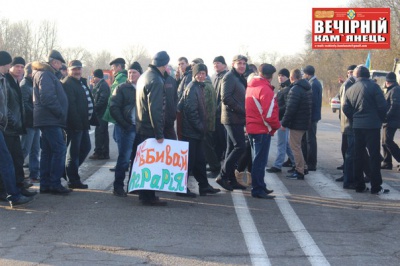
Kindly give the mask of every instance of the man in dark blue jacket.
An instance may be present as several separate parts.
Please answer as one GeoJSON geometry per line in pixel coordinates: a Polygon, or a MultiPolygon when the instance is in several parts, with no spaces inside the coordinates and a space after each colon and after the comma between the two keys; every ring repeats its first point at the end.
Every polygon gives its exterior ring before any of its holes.
{"type": "Polygon", "coordinates": [[[312,98],[311,123],[309,128],[306,133],[303,137],[302,142],[302,148],[304,156],[306,162],[306,166],[309,171],[315,171],[317,164],[317,136],[316,138],[317,130],[317,124],[319,120],[321,120],[322,94],[322,86],[320,82],[315,75],[315,69],[312,65],[308,65],[303,69],[304,75],[303,77],[308,80],[311,86],[312,92],[312,98]]]}
{"type": "Polygon", "coordinates": [[[368,190],[364,182],[363,169],[363,161],[362,154],[367,147],[370,157],[369,161],[371,172],[371,194],[377,194],[388,193],[390,190],[381,188],[382,182],[380,167],[381,156],[380,153],[380,130],[386,115],[387,105],[382,91],[378,85],[370,79],[370,74],[368,69],[364,66],[358,66],[355,70],[357,82],[348,89],[345,94],[344,103],[342,107],[343,112],[350,119],[354,133],[354,173],[356,192],[364,192],[368,190]]]}

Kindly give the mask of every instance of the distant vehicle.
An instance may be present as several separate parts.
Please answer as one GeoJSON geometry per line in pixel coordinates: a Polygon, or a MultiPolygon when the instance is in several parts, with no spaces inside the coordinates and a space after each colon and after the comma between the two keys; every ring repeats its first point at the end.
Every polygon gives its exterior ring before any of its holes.
{"type": "MultiPolygon", "coordinates": [[[[107,83],[111,88],[111,86],[114,80],[114,78],[111,70],[103,70],[103,76],[104,74],[103,78],[107,83]]],[[[93,89],[93,85],[92,81],[93,77],[91,74],[88,79],[88,83],[91,85],[89,85],[91,89],[93,89]]]]}
{"type": "Polygon", "coordinates": [[[339,98],[339,94],[337,94],[337,95],[332,98],[331,99],[331,103],[330,101],[331,108],[334,114],[338,109],[339,111],[341,107],[341,103],[339,98]]]}
{"type": "Polygon", "coordinates": [[[371,70],[370,73],[370,78],[376,81],[376,82],[381,88],[382,89],[384,88],[386,79],[386,75],[390,72],[389,71],[377,70],[371,70]]]}

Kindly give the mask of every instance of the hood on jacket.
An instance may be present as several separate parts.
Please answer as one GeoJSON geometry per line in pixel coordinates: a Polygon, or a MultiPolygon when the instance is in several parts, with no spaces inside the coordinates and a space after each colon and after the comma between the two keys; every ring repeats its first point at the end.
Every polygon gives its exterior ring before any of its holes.
{"type": "Polygon", "coordinates": [[[54,75],[55,71],[54,68],[53,68],[48,64],[44,62],[43,62],[36,61],[32,63],[32,70],[41,71],[51,71],[54,75]]]}
{"type": "Polygon", "coordinates": [[[293,85],[297,85],[305,89],[305,90],[309,90],[311,89],[311,85],[309,83],[306,79],[301,79],[299,80],[294,82],[293,85]]]}
{"type": "Polygon", "coordinates": [[[261,76],[254,76],[250,81],[248,84],[248,87],[257,87],[262,85],[267,84],[273,88],[272,84],[267,80],[264,78],[259,77],[261,76]]]}

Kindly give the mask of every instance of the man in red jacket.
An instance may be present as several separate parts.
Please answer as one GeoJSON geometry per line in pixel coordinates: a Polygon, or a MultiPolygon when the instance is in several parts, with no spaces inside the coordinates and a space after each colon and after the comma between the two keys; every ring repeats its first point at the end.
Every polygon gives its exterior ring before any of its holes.
{"type": "Polygon", "coordinates": [[[249,83],[246,92],[245,104],[246,110],[246,130],[248,134],[251,145],[253,156],[253,164],[251,173],[252,179],[252,196],[256,198],[272,199],[275,197],[267,194],[273,193],[273,190],[268,190],[264,178],[266,164],[268,159],[271,137],[280,126],[279,117],[279,110],[276,98],[274,96],[274,88],[271,84],[271,82],[273,75],[276,71],[275,67],[270,64],[262,64],[259,68],[259,76],[254,77],[249,83]]]}

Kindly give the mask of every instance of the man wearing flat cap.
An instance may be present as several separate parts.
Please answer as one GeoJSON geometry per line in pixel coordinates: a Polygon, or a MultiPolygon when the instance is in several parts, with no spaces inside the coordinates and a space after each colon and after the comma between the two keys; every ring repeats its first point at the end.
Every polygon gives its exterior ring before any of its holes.
{"type": "Polygon", "coordinates": [[[110,88],[108,84],[105,80],[103,71],[100,69],[96,69],[93,73],[93,79],[94,86],[93,90],[94,104],[94,112],[97,118],[99,125],[95,129],[95,144],[94,153],[88,158],[94,160],[109,159],[109,143],[108,122],[102,119],[107,108],[108,102],[111,95],[110,88]]]}
{"type": "Polygon", "coordinates": [[[68,99],[68,111],[66,132],[67,134],[67,147],[66,170],[66,174],[68,178],[68,186],[72,189],[87,189],[88,185],[82,183],[79,174],[79,168],[86,158],[91,149],[91,145],[89,133],[90,125],[92,124],[96,124],[97,119],[94,113],[94,102],[92,94],[87,84],[87,80],[82,77],[82,63],[78,60],[71,60],[68,65],[68,77],[62,80],[62,84],[68,99]]]}
{"type": "Polygon", "coordinates": [[[24,181],[25,176],[23,166],[24,160],[20,138],[21,135],[26,134],[26,130],[24,122],[25,120],[25,114],[21,90],[19,83],[23,76],[24,71],[25,61],[22,57],[14,57],[11,63],[11,67],[9,73],[6,74],[7,86],[7,93],[8,121],[8,125],[4,132],[4,137],[10,153],[12,157],[14,165],[15,174],[17,185],[20,189],[22,194],[25,196],[32,196],[36,194],[36,192],[30,192],[25,188],[30,186],[24,181]]]}
{"type": "MultiPolygon", "coordinates": [[[[137,83],[136,90],[136,130],[142,141],[143,141],[149,138],[154,138],[161,144],[164,140],[164,134],[165,102],[164,79],[164,75],[170,59],[169,55],[165,51],[161,51],[153,56],[152,61],[147,70],[142,74],[137,83]]],[[[158,200],[160,199],[155,196],[155,191],[151,190],[140,190],[140,199],[143,205],[158,206],[163,206],[167,205],[167,202],[158,200]]]]}
{"type": "Polygon", "coordinates": [[[247,57],[240,55],[235,55],[232,61],[232,69],[225,74],[221,81],[221,122],[225,127],[227,134],[227,146],[225,154],[225,159],[223,163],[219,177],[217,177],[216,182],[226,190],[231,191],[234,189],[246,189],[246,187],[238,183],[235,176],[235,165],[240,157],[245,151],[245,136],[244,132],[245,120],[245,93],[247,85],[247,81],[243,75],[246,71],[247,57]]]}
{"type": "Polygon", "coordinates": [[[395,72],[389,72],[386,77],[384,92],[385,90],[385,98],[388,105],[388,110],[386,114],[386,123],[383,124],[382,131],[382,137],[383,157],[384,157],[381,168],[386,169],[392,169],[392,156],[398,162],[400,162],[400,150],[398,146],[394,141],[394,136],[398,128],[400,128],[400,87],[397,81],[395,72]]]}
{"type": "MultiPolygon", "coordinates": [[[[129,168],[129,164],[136,136],[136,123],[135,119],[136,107],[136,87],[137,81],[142,73],[142,68],[138,62],[135,62],[129,66],[128,73],[128,78],[126,82],[119,85],[114,89],[110,104],[110,113],[116,122],[114,127],[116,140],[118,149],[118,157],[115,169],[115,177],[113,185],[114,189],[113,194],[119,197],[126,197],[127,195],[124,189],[125,170],[129,168]]],[[[136,155],[136,146],[134,154],[136,155]]]]}
{"type": "Polygon", "coordinates": [[[58,79],[60,80],[64,78],[63,74],[62,74],[61,70],[63,67],[63,63],[65,67],[65,63],[66,63],[60,52],[56,50],[51,50],[48,56],[48,62],[51,67],[55,70],[55,74],[58,79]]]}
{"type": "Polygon", "coordinates": [[[41,142],[40,171],[40,193],[55,194],[60,194],[65,195],[71,192],[70,190],[61,185],[61,178],[65,170],[65,162],[66,146],[63,131],[66,126],[66,122],[68,110],[68,99],[63,88],[61,83],[55,74],[61,66],[62,62],[57,59],[49,59],[53,62],[53,66],[47,63],[37,61],[32,63],[33,79],[33,115],[34,127],[41,129],[41,142]]]}

